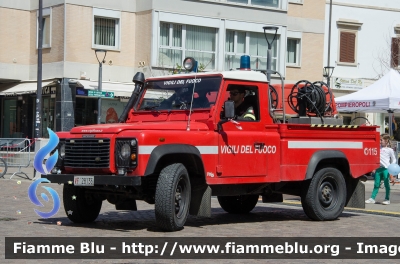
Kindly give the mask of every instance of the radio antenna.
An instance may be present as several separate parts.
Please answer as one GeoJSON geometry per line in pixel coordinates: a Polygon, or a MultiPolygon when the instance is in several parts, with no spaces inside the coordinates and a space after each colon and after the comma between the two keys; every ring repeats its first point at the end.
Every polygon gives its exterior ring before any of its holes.
{"type": "Polygon", "coordinates": [[[194,93],[196,84],[197,72],[197,66],[196,68],[195,75],[193,83],[193,87],[191,99],[189,114],[188,118],[187,129],[185,130],[190,131],[190,125],[192,109],[193,105],[194,93]]]}

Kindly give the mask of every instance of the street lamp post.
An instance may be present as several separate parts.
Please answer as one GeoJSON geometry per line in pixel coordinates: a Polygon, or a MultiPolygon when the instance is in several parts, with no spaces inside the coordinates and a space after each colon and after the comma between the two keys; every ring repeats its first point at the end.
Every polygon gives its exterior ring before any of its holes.
{"type": "Polygon", "coordinates": [[[42,117],[42,49],[43,43],[42,45],[43,39],[43,1],[39,0],[39,6],[38,29],[38,46],[37,50],[38,54],[38,59],[37,63],[38,67],[37,76],[37,85],[36,102],[35,125],[34,138],[38,138],[42,137],[42,125],[41,121],[42,117]]]}
{"type": "Polygon", "coordinates": [[[329,17],[328,36],[328,48],[327,61],[327,65],[328,66],[324,67],[324,77],[328,78],[327,79],[327,84],[330,89],[330,79],[332,75],[334,67],[331,67],[330,64],[330,52],[331,34],[331,26],[332,8],[332,0],[330,0],[329,17]]]}
{"type": "Polygon", "coordinates": [[[331,66],[325,66],[323,69],[323,77],[327,78],[327,84],[329,88],[331,88],[330,85],[330,79],[333,73],[335,67],[331,66]]]}
{"type": "MultiPolygon", "coordinates": [[[[102,90],[102,66],[105,61],[105,59],[107,52],[106,50],[102,50],[96,49],[95,52],[96,57],[99,63],[99,71],[98,86],[98,90],[100,94],[102,90]],[[98,54],[101,54],[99,53],[104,53],[104,56],[102,60],[99,60],[98,54]]],[[[99,95],[98,102],[98,114],[97,123],[100,124],[101,122],[101,95],[99,95]]]]}
{"type": "Polygon", "coordinates": [[[272,53],[271,51],[273,42],[275,41],[277,34],[277,30],[280,28],[273,26],[267,26],[263,27],[265,37],[268,44],[267,59],[267,78],[268,82],[270,82],[271,76],[271,61],[272,53]],[[271,42],[268,41],[267,34],[266,30],[270,31],[271,30],[275,30],[274,36],[271,42]]]}

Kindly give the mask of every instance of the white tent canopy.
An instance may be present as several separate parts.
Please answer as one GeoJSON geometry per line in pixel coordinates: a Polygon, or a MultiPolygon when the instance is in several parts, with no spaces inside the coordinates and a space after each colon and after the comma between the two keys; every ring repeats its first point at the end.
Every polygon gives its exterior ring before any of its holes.
{"type": "Polygon", "coordinates": [[[335,98],[337,110],[339,112],[357,112],[380,113],[386,113],[391,112],[400,113],[400,74],[392,69],[380,79],[371,85],[354,93],[340,97],[335,98]]]}

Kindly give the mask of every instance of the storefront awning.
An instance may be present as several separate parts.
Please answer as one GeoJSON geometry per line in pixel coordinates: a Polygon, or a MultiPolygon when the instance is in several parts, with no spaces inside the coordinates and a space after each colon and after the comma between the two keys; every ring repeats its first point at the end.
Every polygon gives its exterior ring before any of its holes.
{"type": "MultiPolygon", "coordinates": [[[[102,82],[102,91],[109,92],[114,92],[114,96],[117,97],[131,97],[132,93],[134,89],[135,85],[134,83],[120,83],[102,82]]],[[[97,90],[98,88],[98,82],[96,81],[81,80],[77,80],[77,84],[76,87],[83,87],[84,89],[91,90],[97,90]]]]}
{"type": "MultiPolygon", "coordinates": [[[[0,95],[4,95],[9,96],[23,94],[33,94],[37,92],[37,82],[19,82],[17,83],[13,83],[5,84],[0,87],[1,91],[0,90],[0,95]]],[[[55,81],[42,81],[42,87],[48,86],[54,82],[55,81]]]]}

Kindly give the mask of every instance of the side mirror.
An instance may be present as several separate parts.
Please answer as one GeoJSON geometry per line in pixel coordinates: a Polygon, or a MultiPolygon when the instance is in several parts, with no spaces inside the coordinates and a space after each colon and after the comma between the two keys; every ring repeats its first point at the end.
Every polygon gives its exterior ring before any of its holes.
{"type": "Polygon", "coordinates": [[[224,104],[224,112],[223,110],[224,116],[221,116],[222,119],[218,122],[217,127],[218,125],[218,130],[221,131],[222,129],[222,124],[228,122],[229,119],[233,119],[235,115],[234,101],[225,101],[224,104]]]}
{"type": "Polygon", "coordinates": [[[224,110],[225,116],[223,116],[227,119],[230,119],[234,118],[235,114],[235,110],[234,103],[233,101],[226,101],[224,104],[224,110]]]}

